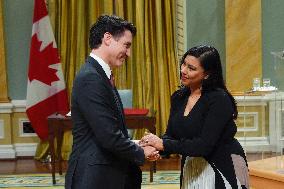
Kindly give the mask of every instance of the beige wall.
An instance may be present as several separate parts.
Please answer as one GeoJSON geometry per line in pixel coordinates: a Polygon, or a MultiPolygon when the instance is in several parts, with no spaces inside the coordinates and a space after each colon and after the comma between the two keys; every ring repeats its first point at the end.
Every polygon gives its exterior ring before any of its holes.
{"type": "Polygon", "coordinates": [[[254,77],[262,78],[262,39],[261,16],[261,0],[225,0],[225,9],[226,53],[226,78],[228,89],[234,93],[242,92],[250,89],[252,85],[252,81],[254,77]]]}
{"type": "Polygon", "coordinates": [[[3,22],[3,10],[2,6],[3,1],[0,1],[0,82],[1,80],[0,89],[0,103],[2,102],[6,102],[10,101],[8,99],[7,79],[6,70],[5,51],[4,37],[3,22]]]}

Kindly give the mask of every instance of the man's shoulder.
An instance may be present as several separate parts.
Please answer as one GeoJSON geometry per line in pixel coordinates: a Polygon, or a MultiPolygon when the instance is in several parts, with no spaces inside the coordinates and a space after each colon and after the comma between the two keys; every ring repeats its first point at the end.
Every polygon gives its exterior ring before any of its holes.
{"type": "Polygon", "coordinates": [[[93,72],[97,74],[99,74],[99,70],[98,72],[99,66],[98,66],[99,64],[93,57],[89,56],[85,59],[84,65],[83,63],[78,73],[86,73],[93,72]]]}
{"type": "Polygon", "coordinates": [[[94,80],[99,82],[102,81],[102,77],[94,66],[92,66],[89,62],[85,62],[81,67],[79,71],[77,73],[74,80],[75,83],[86,81],[94,80]]]}

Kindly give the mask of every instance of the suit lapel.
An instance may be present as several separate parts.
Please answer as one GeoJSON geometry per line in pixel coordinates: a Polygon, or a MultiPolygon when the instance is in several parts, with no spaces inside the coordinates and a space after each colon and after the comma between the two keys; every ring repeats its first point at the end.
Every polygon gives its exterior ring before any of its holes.
{"type": "Polygon", "coordinates": [[[89,62],[103,78],[111,92],[112,92],[115,103],[115,107],[117,108],[117,111],[121,118],[123,124],[120,124],[120,126],[124,134],[124,135],[128,137],[128,133],[126,128],[125,125],[125,120],[123,110],[123,106],[120,97],[116,88],[115,87],[113,88],[105,72],[101,66],[95,59],[90,56],[87,57],[87,62],[89,62]]]}
{"type": "Polygon", "coordinates": [[[121,99],[117,90],[115,86],[113,89],[114,90],[114,94],[117,98],[118,105],[120,108],[122,119],[125,126],[126,124],[125,123],[125,119],[123,109],[123,105],[121,99]]]}

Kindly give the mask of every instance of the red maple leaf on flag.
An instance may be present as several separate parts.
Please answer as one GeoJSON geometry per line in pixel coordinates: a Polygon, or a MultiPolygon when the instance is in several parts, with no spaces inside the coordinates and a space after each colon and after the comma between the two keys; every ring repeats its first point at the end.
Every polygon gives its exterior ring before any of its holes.
{"type": "Polygon", "coordinates": [[[51,82],[58,81],[59,79],[56,74],[57,70],[49,67],[50,65],[55,64],[60,62],[59,56],[57,50],[57,48],[53,48],[53,42],[52,42],[41,51],[40,52],[40,48],[43,41],[39,41],[36,34],[32,36],[32,39],[30,53],[30,63],[28,76],[30,81],[34,80],[34,79],[42,82],[46,84],[51,86],[51,82]]]}

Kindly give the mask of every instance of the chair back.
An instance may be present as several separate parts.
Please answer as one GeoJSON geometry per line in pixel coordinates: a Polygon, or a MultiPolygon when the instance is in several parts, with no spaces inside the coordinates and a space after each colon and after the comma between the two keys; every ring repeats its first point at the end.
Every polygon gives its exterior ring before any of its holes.
{"type": "MultiPolygon", "coordinates": [[[[118,92],[119,94],[124,108],[132,108],[133,106],[133,102],[132,97],[133,99],[133,94],[131,89],[125,89],[121,90],[118,90],[118,92]]],[[[133,138],[133,131],[134,133],[133,129],[126,129],[128,130],[128,134],[130,138],[133,138]]]]}
{"type": "Polygon", "coordinates": [[[133,94],[131,89],[121,89],[123,90],[118,90],[118,92],[122,101],[123,107],[126,108],[132,108],[133,106],[133,102],[132,97],[133,99],[133,94]]]}

